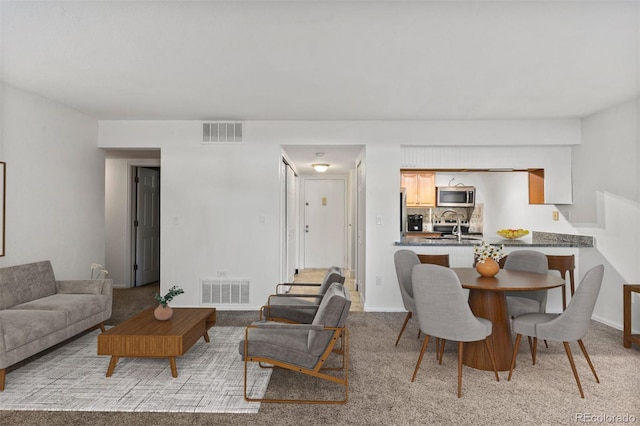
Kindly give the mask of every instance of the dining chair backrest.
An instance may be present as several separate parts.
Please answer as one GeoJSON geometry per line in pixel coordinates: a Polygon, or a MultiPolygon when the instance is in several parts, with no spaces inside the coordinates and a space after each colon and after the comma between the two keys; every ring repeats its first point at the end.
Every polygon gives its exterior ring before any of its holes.
{"type": "Polygon", "coordinates": [[[450,266],[449,261],[449,254],[417,254],[418,257],[421,263],[428,264],[434,264],[443,266],[448,267],[450,266]]]}
{"type": "Polygon", "coordinates": [[[576,341],[582,339],[586,334],[600,289],[603,278],[604,269],[604,265],[599,265],[592,268],[587,272],[578,286],[573,297],[570,302],[565,311],[553,320],[536,326],[536,334],[541,338],[560,341],[576,341]]]}
{"type": "Polygon", "coordinates": [[[542,274],[546,274],[548,271],[548,261],[545,254],[531,250],[518,250],[509,254],[505,262],[504,269],[531,272],[542,274]]]}
{"type": "Polygon", "coordinates": [[[486,327],[478,321],[472,312],[458,277],[453,270],[439,265],[421,264],[413,267],[412,278],[415,304],[421,331],[430,336],[461,342],[482,340],[487,336],[486,327]]]}
{"type": "Polygon", "coordinates": [[[412,270],[414,266],[420,264],[420,261],[416,253],[410,250],[403,249],[398,251],[394,254],[394,262],[398,281],[404,306],[407,311],[411,312],[415,312],[414,293],[412,283],[412,270]]]}
{"type": "MultiPolygon", "coordinates": [[[[530,272],[541,274],[548,274],[548,261],[545,254],[531,250],[516,250],[509,254],[504,265],[504,269],[507,270],[530,272]]],[[[522,297],[535,300],[539,302],[541,306],[541,312],[544,312],[546,308],[547,290],[533,290],[535,291],[518,292],[512,291],[506,292],[506,296],[522,297]]]]}

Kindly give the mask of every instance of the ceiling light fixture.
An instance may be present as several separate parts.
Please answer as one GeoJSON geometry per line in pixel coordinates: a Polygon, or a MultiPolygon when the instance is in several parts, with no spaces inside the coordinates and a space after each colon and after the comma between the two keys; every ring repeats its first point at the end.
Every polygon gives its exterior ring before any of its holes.
{"type": "Polygon", "coordinates": [[[330,165],[325,163],[313,163],[312,166],[316,172],[322,173],[326,172],[330,165]]]}

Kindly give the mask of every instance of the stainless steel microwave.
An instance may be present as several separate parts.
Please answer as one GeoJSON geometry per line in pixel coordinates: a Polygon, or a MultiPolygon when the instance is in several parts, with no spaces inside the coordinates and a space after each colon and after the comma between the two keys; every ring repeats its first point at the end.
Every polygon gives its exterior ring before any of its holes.
{"type": "Polygon", "coordinates": [[[436,188],[436,205],[439,207],[473,207],[475,204],[475,187],[465,186],[442,186],[436,188]]]}

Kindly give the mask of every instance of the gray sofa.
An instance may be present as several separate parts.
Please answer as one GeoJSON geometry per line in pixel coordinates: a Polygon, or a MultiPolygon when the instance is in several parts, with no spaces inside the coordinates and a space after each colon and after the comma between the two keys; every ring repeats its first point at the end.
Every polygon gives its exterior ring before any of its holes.
{"type": "Polygon", "coordinates": [[[104,331],[103,322],[111,317],[112,307],[112,279],[90,280],[70,280],[56,281],[50,261],[43,261],[29,264],[0,268],[0,391],[4,390],[6,368],[90,328],[98,326],[104,331]]]}

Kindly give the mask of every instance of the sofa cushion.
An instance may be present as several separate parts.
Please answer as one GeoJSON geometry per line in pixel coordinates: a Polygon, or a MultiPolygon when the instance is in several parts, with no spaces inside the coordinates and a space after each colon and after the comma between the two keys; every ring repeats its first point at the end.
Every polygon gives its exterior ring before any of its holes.
{"type": "Polygon", "coordinates": [[[9,351],[46,336],[56,331],[63,329],[67,325],[65,313],[60,311],[16,310],[8,310],[0,311],[0,321],[2,324],[3,336],[5,344],[5,350],[9,351]]]}
{"type": "Polygon", "coordinates": [[[32,310],[51,311],[55,311],[63,313],[66,321],[65,326],[79,321],[106,310],[107,297],[89,294],[58,294],[35,300],[12,307],[9,311],[32,310]]]}
{"type": "Polygon", "coordinates": [[[43,261],[34,263],[19,265],[10,267],[0,268],[0,309],[7,309],[20,304],[33,300],[52,295],[56,293],[56,284],[54,275],[50,261],[43,261]]]}

